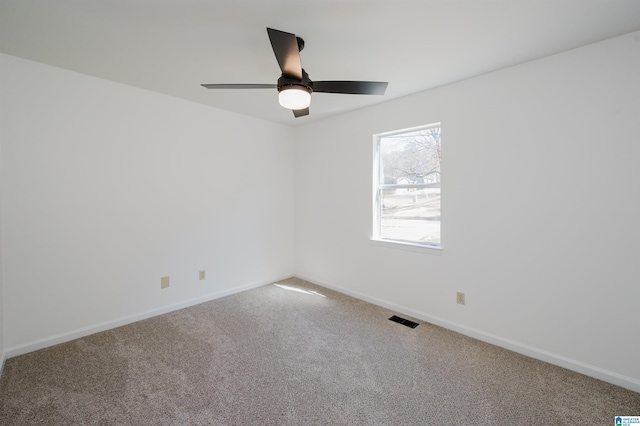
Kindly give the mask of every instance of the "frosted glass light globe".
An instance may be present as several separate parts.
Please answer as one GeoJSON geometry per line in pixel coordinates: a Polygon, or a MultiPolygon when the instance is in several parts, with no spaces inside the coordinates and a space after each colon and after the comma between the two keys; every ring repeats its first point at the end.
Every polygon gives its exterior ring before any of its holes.
{"type": "Polygon", "coordinates": [[[310,104],[311,96],[310,92],[300,88],[292,87],[280,90],[278,97],[280,105],[285,108],[293,110],[298,110],[308,108],[310,104]]]}

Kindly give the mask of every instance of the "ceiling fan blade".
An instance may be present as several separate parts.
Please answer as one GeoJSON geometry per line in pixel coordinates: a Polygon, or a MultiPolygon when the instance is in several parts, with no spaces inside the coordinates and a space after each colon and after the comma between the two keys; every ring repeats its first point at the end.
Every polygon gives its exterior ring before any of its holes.
{"type": "Polygon", "coordinates": [[[302,69],[298,45],[296,36],[293,34],[269,28],[267,28],[268,35],[275,55],[283,74],[289,77],[302,80],[302,69]]]}
{"type": "Polygon", "coordinates": [[[210,89],[273,89],[277,88],[277,84],[200,84],[204,87],[210,89]]]}
{"type": "Polygon", "coordinates": [[[312,84],[313,92],[337,93],[350,94],[379,95],[383,95],[389,83],[385,82],[359,81],[314,81],[312,84]]]}
{"type": "Polygon", "coordinates": [[[292,110],[294,115],[296,118],[304,116],[309,115],[309,108],[305,108],[305,109],[296,110],[292,110]]]}

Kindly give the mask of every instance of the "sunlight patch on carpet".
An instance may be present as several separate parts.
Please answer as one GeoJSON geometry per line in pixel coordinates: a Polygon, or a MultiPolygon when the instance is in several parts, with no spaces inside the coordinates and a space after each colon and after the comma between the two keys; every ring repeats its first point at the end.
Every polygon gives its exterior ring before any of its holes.
{"type": "Polygon", "coordinates": [[[283,289],[296,292],[323,297],[327,297],[317,292],[310,290],[306,290],[299,288],[284,285],[278,284],[273,284],[276,286],[283,289]]]}

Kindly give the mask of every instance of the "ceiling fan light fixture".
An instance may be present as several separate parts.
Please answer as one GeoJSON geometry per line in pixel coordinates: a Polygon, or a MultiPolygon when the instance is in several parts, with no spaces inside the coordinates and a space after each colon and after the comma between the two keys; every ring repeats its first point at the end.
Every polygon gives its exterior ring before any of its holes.
{"type": "Polygon", "coordinates": [[[280,89],[278,97],[280,105],[285,108],[293,110],[298,110],[307,108],[310,106],[311,98],[311,91],[303,86],[294,86],[285,87],[280,89]]]}

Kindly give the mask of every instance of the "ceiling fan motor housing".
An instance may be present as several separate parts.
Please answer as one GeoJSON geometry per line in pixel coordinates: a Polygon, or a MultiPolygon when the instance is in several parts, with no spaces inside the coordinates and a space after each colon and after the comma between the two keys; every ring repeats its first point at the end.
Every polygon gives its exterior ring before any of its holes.
{"type": "Polygon", "coordinates": [[[310,93],[313,91],[312,84],[309,76],[303,68],[302,70],[302,80],[298,80],[297,78],[293,78],[289,77],[284,74],[278,79],[277,83],[277,87],[278,91],[294,87],[308,91],[310,93]]]}

